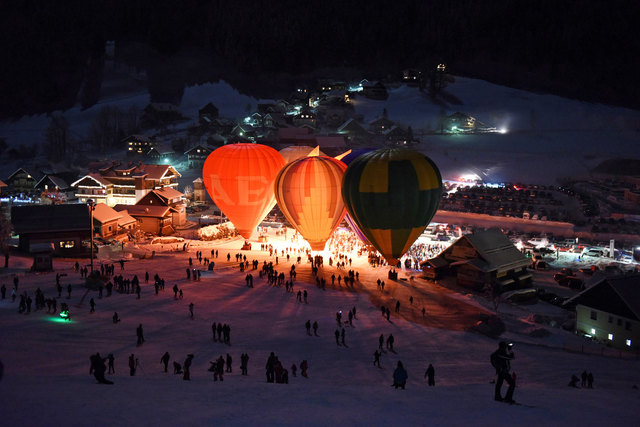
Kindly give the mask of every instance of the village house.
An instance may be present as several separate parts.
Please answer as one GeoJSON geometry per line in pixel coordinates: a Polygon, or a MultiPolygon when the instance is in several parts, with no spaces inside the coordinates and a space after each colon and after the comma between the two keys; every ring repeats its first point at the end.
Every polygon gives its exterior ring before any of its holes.
{"type": "Polygon", "coordinates": [[[130,162],[125,163],[113,162],[111,164],[85,176],[72,183],[71,187],[75,189],[75,195],[81,203],[86,203],[90,198],[99,203],[105,203],[112,207],[118,204],[133,205],[151,190],[167,187],[177,187],[180,174],[170,165],[152,165],[130,162]]]}
{"type": "Polygon", "coordinates": [[[359,122],[352,118],[350,118],[337,129],[337,133],[345,135],[352,140],[363,140],[369,138],[371,135],[359,122]]]}
{"type": "Polygon", "coordinates": [[[205,186],[203,181],[201,177],[197,177],[193,182],[193,196],[192,201],[195,203],[205,203],[207,199],[208,194],[205,186]]]}
{"type": "Polygon", "coordinates": [[[188,163],[188,168],[201,168],[212,150],[201,145],[197,145],[184,153],[187,157],[188,163]]]}
{"type": "Polygon", "coordinates": [[[138,205],[117,205],[113,208],[119,212],[126,212],[138,221],[138,229],[143,232],[159,236],[171,235],[175,232],[172,222],[173,215],[170,207],[166,206],[138,205]]]}
{"type": "Polygon", "coordinates": [[[39,181],[28,172],[22,168],[19,168],[11,174],[5,181],[7,187],[5,192],[12,195],[27,195],[35,193],[35,185],[39,181]]]}
{"type": "Polygon", "coordinates": [[[63,179],[54,175],[46,174],[36,183],[34,189],[41,193],[41,197],[50,199],[52,203],[64,203],[74,198],[72,189],[63,179]]]}
{"type": "Polygon", "coordinates": [[[525,286],[531,281],[532,275],[526,270],[531,261],[497,228],[492,228],[487,230],[465,235],[461,237],[436,257],[426,261],[421,264],[425,278],[433,279],[448,275],[456,276],[456,284],[478,290],[493,288],[500,292],[525,286]]]}
{"type": "Polygon", "coordinates": [[[362,82],[362,95],[368,98],[376,100],[386,100],[388,97],[388,93],[386,88],[381,82],[377,81],[369,82],[362,82]]]}
{"type": "Polygon", "coordinates": [[[375,119],[369,122],[369,129],[372,133],[383,134],[394,126],[396,123],[386,117],[382,116],[375,119]]]}
{"type": "Polygon", "coordinates": [[[137,226],[137,221],[124,210],[119,212],[103,203],[99,203],[95,205],[93,213],[93,226],[94,234],[105,239],[115,237],[119,235],[126,234],[134,232],[137,226]]]}
{"type": "Polygon", "coordinates": [[[565,306],[576,306],[576,332],[593,338],[615,348],[636,350],[640,348],[640,274],[633,273],[624,275],[610,275],[598,274],[592,278],[586,289],[565,302],[565,306]]]}
{"type": "Polygon", "coordinates": [[[303,107],[300,112],[293,117],[293,124],[298,127],[303,126],[309,126],[315,128],[316,126],[316,115],[312,112],[310,108],[306,107],[303,107]]]}
{"type": "Polygon", "coordinates": [[[142,135],[130,135],[122,140],[122,143],[125,147],[127,156],[142,155],[146,154],[154,147],[154,143],[149,137],[142,135]]]}
{"type": "Polygon", "coordinates": [[[90,246],[83,244],[90,240],[92,227],[89,209],[86,204],[63,204],[61,205],[39,205],[13,206],[11,210],[11,220],[14,232],[19,238],[19,248],[25,252],[29,252],[32,245],[41,243],[48,244],[53,244],[55,254],[59,256],[89,256],[90,246]]]}
{"type": "Polygon", "coordinates": [[[142,197],[135,205],[152,206],[160,206],[169,207],[172,215],[172,225],[177,226],[183,226],[186,222],[186,202],[184,194],[172,188],[166,187],[151,191],[142,197]]]}
{"type": "Polygon", "coordinates": [[[6,187],[7,187],[7,183],[6,185],[1,179],[0,182],[0,194],[2,194],[2,189],[6,187]]]}

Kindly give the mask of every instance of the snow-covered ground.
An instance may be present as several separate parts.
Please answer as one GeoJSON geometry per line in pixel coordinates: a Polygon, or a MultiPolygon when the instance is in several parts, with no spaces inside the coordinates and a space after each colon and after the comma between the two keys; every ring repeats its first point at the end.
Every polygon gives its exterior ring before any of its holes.
{"type": "MultiPolygon", "coordinates": [[[[61,322],[58,317],[45,311],[17,314],[17,301],[0,300],[0,359],[5,366],[0,391],[2,425],[282,425],[637,425],[640,391],[631,387],[640,384],[640,360],[567,352],[562,347],[579,348],[590,344],[564,330],[531,323],[532,312],[562,317],[562,310],[542,302],[533,306],[519,307],[502,304],[498,310],[508,329],[502,338],[515,343],[513,369],[519,378],[514,399],[528,406],[513,406],[493,401],[493,371],[488,358],[499,340],[461,330],[459,311],[480,314],[490,311],[487,301],[471,294],[451,292],[403,270],[397,282],[386,280],[387,268],[369,268],[364,258],[355,258],[353,267],[361,277],[353,289],[338,285],[319,290],[305,261],[296,266],[297,278],[293,291],[308,290],[308,304],[301,303],[283,288],[271,287],[253,271],[255,288],[247,288],[235,261],[242,239],[217,242],[190,241],[186,252],[176,251],[175,243],[126,246],[124,255],[111,251],[112,259],[101,258],[99,262],[116,262],[115,273],[142,278],[142,296],[118,293],[99,299],[96,291],[85,291],[78,273],[72,271],[73,259],[54,260],[55,272],[68,274],[61,283],[74,285],[70,300],[64,291],[58,302],[69,302],[73,318],[70,323],[61,322]],[[96,352],[115,355],[115,375],[106,375],[115,385],[99,385],[89,373],[89,356],[96,352]],[[203,272],[200,282],[186,280],[185,268],[198,249],[207,257],[213,247],[219,251],[214,273],[203,272]],[[188,353],[195,354],[190,382],[180,376],[162,372],[160,358],[166,350],[182,365],[188,353]],[[271,350],[289,371],[289,385],[266,383],[264,367],[271,350]],[[346,326],[346,348],[335,344],[336,312],[341,309],[345,315],[355,305],[358,315],[352,327],[346,326]],[[233,373],[225,375],[223,383],[213,381],[208,362],[228,353],[233,357],[233,373]],[[382,369],[372,366],[379,335],[395,335],[395,353],[387,350],[382,354],[382,369]],[[566,386],[572,373],[578,375],[585,369],[595,375],[594,389],[575,389],[566,386]],[[212,341],[210,322],[224,322],[231,326],[231,346],[212,341]],[[393,369],[400,359],[410,373],[406,390],[390,388],[393,369]],[[166,279],[166,289],[155,296],[152,284],[143,283],[146,271],[166,279]],[[292,377],[290,366],[306,359],[309,364],[309,378],[292,377]],[[389,322],[380,315],[380,303],[392,308],[396,300],[401,301],[400,315],[393,312],[389,322]],[[134,377],[128,375],[127,358],[133,352],[142,365],[134,377]],[[423,377],[429,362],[436,368],[436,387],[428,387],[423,377]],[[306,335],[304,323],[308,320],[319,322],[319,337],[306,335]],[[248,376],[239,375],[240,353],[249,354],[248,376]],[[534,339],[527,333],[536,328],[549,329],[550,337],[534,339]],[[134,329],[142,323],[146,342],[138,348],[134,329]],[[154,259],[125,256],[129,250],[135,253],[155,251],[154,259]],[[173,299],[173,284],[184,290],[184,299],[173,299]],[[387,281],[384,293],[376,289],[376,278],[387,281]],[[89,299],[95,298],[97,312],[89,314],[89,299]],[[188,304],[194,302],[195,319],[189,320],[188,304]],[[117,263],[121,255],[128,259],[122,271],[117,263]],[[112,323],[113,311],[117,311],[122,322],[112,323]],[[425,318],[420,314],[423,305],[428,310],[425,318]]],[[[55,273],[34,274],[25,272],[31,260],[12,256],[9,270],[0,270],[0,281],[11,290],[13,274],[19,276],[19,289],[32,295],[39,286],[48,298],[55,296],[55,273]]],[[[267,251],[244,252],[249,260],[276,261],[267,251]]],[[[281,254],[276,269],[287,273],[291,264],[281,254]]],[[[270,235],[270,244],[289,246],[280,236],[270,235]]],[[[338,272],[325,261],[324,277],[338,272]]],[[[205,269],[196,260],[195,267],[205,269]]]]}

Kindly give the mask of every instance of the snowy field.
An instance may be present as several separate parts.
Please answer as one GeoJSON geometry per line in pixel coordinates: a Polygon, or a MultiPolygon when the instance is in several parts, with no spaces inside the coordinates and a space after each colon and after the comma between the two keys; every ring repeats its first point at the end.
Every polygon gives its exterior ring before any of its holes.
{"type": "MultiPolygon", "coordinates": [[[[513,342],[516,359],[512,364],[518,383],[514,398],[523,404],[513,406],[493,401],[493,371],[488,358],[499,340],[462,330],[473,318],[490,311],[487,302],[471,294],[455,293],[401,271],[397,282],[386,280],[386,268],[369,268],[364,258],[355,258],[353,267],[361,277],[353,289],[329,284],[324,291],[316,287],[307,262],[296,265],[297,277],[292,295],[280,287],[271,287],[253,271],[255,288],[248,288],[234,260],[243,241],[233,240],[222,243],[191,241],[186,252],[176,251],[173,244],[125,247],[125,252],[156,251],[153,259],[128,258],[122,271],[117,252],[99,262],[116,262],[115,274],[141,278],[142,294],[138,301],[135,294],[118,294],[98,299],[97,291],[86,291],[78,274],[71,270],[75,259],[54,260],[55,272],[68,274],[61,281],[74,287],[69,300],[64,290],[59,302],[69,302],[73,321],[66,323],[45,311],[17,314],[17,301],[0,300],[0,359],[4,365],[4,376],[0,382],[1,424],[6,426],[165,425],[318,425],[525,425],[628,426],[638,423],[640,391],[631,387],[640,384],[640,361],[567,352],[562,347],[588,345],[581,338],[557,328],[547,328],[551,334],[546,338],[532,338],[527,331],[543,327],[528,320],[534,311],[554,317],[562,310],[545,303],[522,307],[503,305],[498,309],[509,330],[500,338],[513,342]],[[89,373],[89,356],[96,352],[115,355],[115,375],[106,375],[115,385],[99,385],[89,373]],[[200,282],[186,280],[185,267],[198,249],[207,257],[213,247],[219,250],[214,273],[203,272],[200,282]],[[194,354],[191,382],[161,370],[160,358],[167,350],[181,365],[189,353],[194,354]],[[289,385],[266,383],[264,366],[272,350],[289,371],[289,385]],[[352,327],[346,326],[346,347],[335,345],[336,311],[346,314],[355,305],[358,313],[352,327]],[[224,382],[213,382],[208,362],[228,353],[233,357],[233,372],[224,376],[224,382]],[[395,335],[395,352],[384,351],[381,368],[372,366],[379,335],[395,335]],[[578,375],[586,369],[596,376],[593,390],[566,387],[572,373],[578,375]],[[231,326],[231,346],[211,340],[211,322],[224,322],[231,326]],[[405,390],[391,388],[393,368],[400,359],[408,370],[409,379],[405,390]],[[152,283],[144,284],[144,272],[164,278],[167,286],[155,296],[152,283]],[[292,377],[290,366],[308,360],[309,378],[292,377]],[[396,300],[402,301],[399,315],[393,312],[389,322],[379,314],[381,303],[393,309],[396,300]],[[133,352],[142,364],[134,377],[128,375],[127,358],[133,352]],[[428,387],[423,377],[429,362],[436,368],[436,387],[428,387]],[[240,353],[249,354],[248,376],[239,375],[240,353]],[[319,337],[306,335],[305,321],[319,322],[319,337]],[[136,347],[136,327],[142,323],[146,342],[136,347]],[[296,302],[297,290],[308,290],[308,304],[296,302]],[[175,284],[184,291],[184,299],[175,300],[171,288],[175,284]],[[383,294],[375,288],[378,277],[387,283],[383,294]],[[89,313],[89,298],[96,300],[96,313],[89,313]],[[194,302],[195,319],[189,319],[188,304],[194,302]],[[122,322],[112,323],[113,311],[117,311],[122,322]],[[420,316],[423,305],[428,315],[420,316]]],[[[55,296],[55,273],[36,274],[24,272],[31,260],[12,256],[10,269],[1,271],[0,280],[11,290],[13,274],[19,276],[19,292],[27,291],[31,297],[39,286],[47,298],[55,296]]],[[[273,255],[257,250],[244,252],[249,260],[276,262],[273,255]]],[[[288,272],[291,264],[281,255],[276,270],[288,272]]],[[[326,261],[321,273],[327,278],[338,271],[326,261]]],[[[270,242],[284,246],[288,245],[273,235],[270,242]]]]}

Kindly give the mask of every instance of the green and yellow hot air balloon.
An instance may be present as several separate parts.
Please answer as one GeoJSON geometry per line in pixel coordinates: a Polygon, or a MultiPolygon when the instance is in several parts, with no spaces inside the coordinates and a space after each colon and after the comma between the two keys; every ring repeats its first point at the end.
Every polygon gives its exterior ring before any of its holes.
{"type": "Polygon", "coordinates": [[[375,150],[360,156],[351,162],[346,171],[343,179],[342,196],[348,213],[376,249],[383,255],[390,265],[395,265],[402,256],[422,233],[436,212],[442,193],[442,181],[440,173],[433,161],[423,154],[412,150],[397,148],[375,150]]]}

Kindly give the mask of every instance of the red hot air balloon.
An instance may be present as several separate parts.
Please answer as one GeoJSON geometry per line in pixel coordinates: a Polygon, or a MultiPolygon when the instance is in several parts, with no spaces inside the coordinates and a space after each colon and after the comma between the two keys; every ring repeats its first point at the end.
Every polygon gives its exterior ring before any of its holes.
{"type": "Polygon", "coordinates": [[[226,145],[218,148],[211,153],[206,160],[203,167],[203,178],[204,184],[213,201],[229,219],[244,238],[249,239],[252,233],[260,222],[276,204],[273,191],[275,177],[284,164],[284,157],[274,149],[265,145],[248,143],[226,145]]]}
{"type": "Polygon", "coordinates": [[[341,184],[346,165],[339,161],[332,158],[321,156],[313,156],[299,159],[288,164],[280,171],[275,181],[275,195],[278,205],[286,218],[307,241],[314,251],[323,250],[326,242],[345,215],[345,210],[341,194],[341,184]]]}

